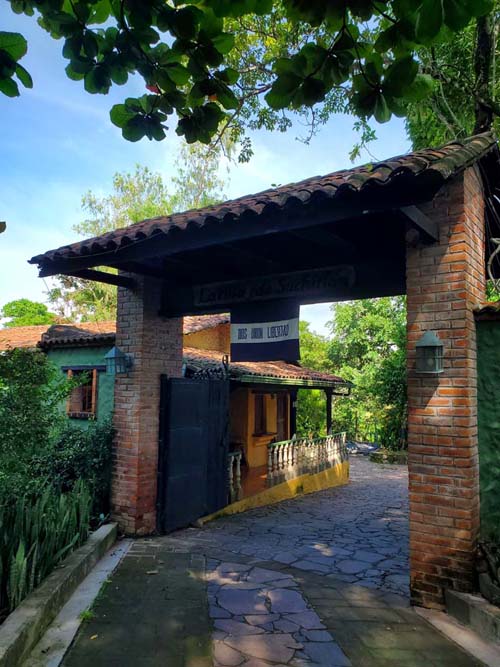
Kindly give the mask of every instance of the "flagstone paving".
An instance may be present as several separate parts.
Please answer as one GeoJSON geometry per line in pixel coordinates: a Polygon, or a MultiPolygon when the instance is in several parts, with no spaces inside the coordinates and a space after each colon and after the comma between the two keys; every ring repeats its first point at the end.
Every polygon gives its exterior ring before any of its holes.
{"type": "Polygon", "coordinates": [[[213,547],[262,560],[272,560],[326,576],[334,575],[337,580],[396,593],[407,596],[409,592],[408,536],[408,479],[406,466],[383,466],[372,463],[364,457],[351,457],[350,485],[327,490],[238,515],[220,519],[208,524],[202,529],[189,529],[178,534],[195,546],[213,547]]]}
{"type": "Polygon", "coordinates": [[[168,536],[137,540],[94,605],[94,617],[82,627],[64,663],[65,667],[138,667],[324,667],[477,667],[481,664],[435,630],[410,608],[407,591],[408,577],[406,471],[401,467],[381,467],[356,458],[352,465],[351,484],[208,524],[203,529],[187,529],[168,536]]]}

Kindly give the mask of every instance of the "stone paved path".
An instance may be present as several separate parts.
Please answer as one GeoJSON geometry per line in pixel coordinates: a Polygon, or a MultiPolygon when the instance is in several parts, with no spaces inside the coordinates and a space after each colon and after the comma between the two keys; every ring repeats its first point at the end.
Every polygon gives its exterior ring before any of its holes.
{"type": "Polygon", "coordinates": [[[94,619],[84,624],[64,663],[65,667],[141,667],[409,667],[479,667],[479,663],[432,628],[408,606],[407,479],[405,468],[377,466],[362,459],[352,460],[351,485],[289,500],[281,504],[212,522],[201,529],[187,529],[168,536],[136,541],[96,604],[94,619]]]}
{"type": "Polygon", "coordinates": [[[263,560],[272,560],[326,576],[334,575],[337,580],[392,592],[407,596],[409,587],[408,544],[408,480],[406,466],[381,466],[370,462],[363,457],[351,457],[351,480],[349,485],[320,492],[209,523],[202,530],[188,529],[181,534],[194,545],[210,546],[263,560]]]}
{"type": "Polygon", "coordinates": [[[207,557],[209,613],[213,623],[214,667],[396,667],[473,667],[480,664],[430,627],[409,606],[407,468],[400,466],[378,466],[363,458],[352,457],[350,484],[212,522],[200,529],[191,528],[160,539],[173,550],[193,550],[207,557]]]}

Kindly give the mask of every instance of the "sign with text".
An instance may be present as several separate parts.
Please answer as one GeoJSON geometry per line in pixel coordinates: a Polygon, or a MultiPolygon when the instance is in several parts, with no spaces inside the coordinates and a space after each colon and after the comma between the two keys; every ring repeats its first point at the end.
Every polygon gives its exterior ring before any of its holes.
{"type": "Polygon", "coordinates": [[[296,361],[300,358],[299,335],[299,306],[297,302],[283,301],[274,301],[263,304],[247,304],[234,307],[231,311],[231,361],[296,361]]]}
{"type": "Polygon", "coordinates": [[[232,281],[196,286],[194,290],[194,306],[222,306],[245,302],[284,299],[307,299],[316,297],[321,298],[326,294],[330,296],[340,288],[351,287],[355,281],[355,271],[352,265],[340,265],[324,269],[301,271],[285,274],[279,274],[237,281],[232,281]]]}

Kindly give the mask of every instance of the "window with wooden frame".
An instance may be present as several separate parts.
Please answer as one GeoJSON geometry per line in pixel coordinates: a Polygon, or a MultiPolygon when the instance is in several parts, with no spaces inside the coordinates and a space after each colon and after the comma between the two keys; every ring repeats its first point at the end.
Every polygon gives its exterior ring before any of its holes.
{"type": "Polygon", "coordinates": [[[266,405],[266,399],[265,394],[254,394],[254,435],[263,435],[267,433],[266,405]]]}
{"type": "Polygon", "coordinates": [[[75,379],[80,382],[77,386],[73,388],[67,402],[67,416],[71,418],[84,419],[90,419],[96,417],[97,403],[98,370],[96,368],[90,369],[67,370],[67,375],[68,379],[75,379]]]}

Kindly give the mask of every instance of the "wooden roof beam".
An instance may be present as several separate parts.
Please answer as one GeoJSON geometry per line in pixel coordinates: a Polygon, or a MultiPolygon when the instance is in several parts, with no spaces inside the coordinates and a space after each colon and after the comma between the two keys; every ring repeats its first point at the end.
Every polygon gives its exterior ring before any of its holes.
{"type": "Polygon", "coordinates": [[[408,206],[400,208],[400,210],[409,227],[410,234],[407,233],[407,240],[410,242],[414,242],[418,240],[422,240],[431,243],[439,241],[439,231],[437,223],[424,214],[417,206],[408,206]],[[415,231],[417,232],[420,238],[415,237],[415,231]]]}
{"type": "Polygon", "coordinates": [[[133,278],[91,269],[84,269],[70,273],[66,271],[65,275],[73,276],[77,278],[119,286],[131,289],[137,286],[136,282],[133,278]]]}

